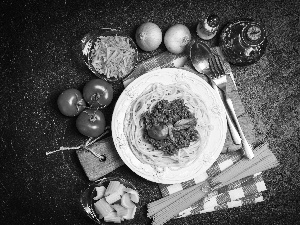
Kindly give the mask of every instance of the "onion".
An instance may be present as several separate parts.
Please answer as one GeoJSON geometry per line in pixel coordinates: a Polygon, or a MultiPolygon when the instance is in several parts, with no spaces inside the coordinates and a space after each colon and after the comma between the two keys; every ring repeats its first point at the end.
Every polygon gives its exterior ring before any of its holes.
{"type": "Polygon", "coordinates": [[[152,51],[158,48],[162,41],[162,32],[160,28],[155,24],[150,22],[146,22],[139,26],[137,30],[135,35],[136,41],[138,45],[142,50],[147,51],[152,51]]]}
{"type": "Polygon", "coordinates": [[[164,38],[164,43],[166,47],[171,53],[178,54],[182,53],[185,49],[186,45],[190,42],[191,38],[191,34],[188,28],[184,25],[180,24],[178,24],[171,26],[166,32],[164,38]]]}

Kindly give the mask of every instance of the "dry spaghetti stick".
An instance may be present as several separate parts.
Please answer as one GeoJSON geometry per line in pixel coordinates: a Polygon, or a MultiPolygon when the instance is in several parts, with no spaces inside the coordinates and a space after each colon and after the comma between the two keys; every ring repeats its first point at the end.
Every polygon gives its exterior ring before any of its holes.
{"type": "Polygon", "coordinates": [[[212,178],[210,182],[212,186],[218,186],[217,188],[221,187],[221,185],[224,186],[235,181],[247,176],[255,174],[255,173],[275,167],[279,164],[276,158],[273,154],[269,149],[267,145],[268,144],[265,144],[256,148],[255,149],[255,156],[254,158],[250,160],[246,158],[244,158],[239,161],[232,166],[228,168],[224,171],[218,175],[213,178],[212,178]]]}
{"type": "MultiPolygon", "coordinates": [[[[210,184],[213,188],[213,190],[217,189],[227,184],[243,178],[254,173],[263,171],[274,167],[278,165],[278,162],[276,158],[265,143],[265,145],[258,147],[254,150],[255,155],[254,159],[243,159],[238,162],[220,173],[209,181],[210,184]]],[[[162,210],[157,213],[153,216],[153,224],[157,225],[161,225],[171,219],[181,211],[187,208],[205,196],[209,191],[204,190],[205,192],[196,188],[195,190],[166,207],[162,210]]]]}
{"type": "Polygon", "coordinates": [[[160,199],[154,202],[148,204],[148,212],[147,216],[150,217],[151,217],[158,212],[167,206],[176,201],[182,197],[189,193],[200,186],[203,183],[199,183],[199,184],[193,186],[189,188],[182,190],[160,199]]]}
{"type": "Polygon", "coordinates": [[[162,225],[171,219],[175,216],[180,212],[187,208],[191,205],[193,204],[200,199],[201,199],[206,196],[209,192],[205,192],[203,191],[199,188],[197,188],[168,206],[154,215],[153,218],[153,225],[162,225]]]}

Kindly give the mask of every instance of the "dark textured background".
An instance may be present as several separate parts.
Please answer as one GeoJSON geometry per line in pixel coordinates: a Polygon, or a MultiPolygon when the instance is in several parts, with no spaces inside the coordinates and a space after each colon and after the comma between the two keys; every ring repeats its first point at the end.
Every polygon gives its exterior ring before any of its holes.
{"type": "MultiPolygon", "coordinates": [[[[220,16],[222,27],[231,19],[246,17],[251,17],[265,24],[268,34],[269,44],[266,54],[258,63],[245,67],[233,67],[237,85],[246,109],[254,124],[258,140],[269,142],[281,165],[273,170],[263,173],[269,191],[264,193],[265,199],[263,203],[205,214],[172,221],[167,224],[299,224],[300,204],[300,141],[300,94],[299,89],[300,81],[300,1],[261,0],[249,1],[194,1],[139,1],[135,0],[105,1],[8,1],[2,1],[0,8],[0,65],[1,101],[0,134],[0,218],[1,224],[94,224],[83,212],[78,200],[81,191],[86,187],[88,180],[84,174],[75,153],[71,151],[46,156],[45,152],[57,149],[61,146],[76,146],[82,144],[86,139],[75,130],[75,118],[64,117],[57,109],[56,100],[59,94],[67,88],[82,88],[85,82],[95,77],[81,61],[79,49],[80,37],[92,29],[101,27],[120,28],[129,35],[133,37],[136,28],[143,22],[151,21],[159,25],[164,32],[170,26],[176,23],[188,25],[194,37],[197,23],[204,15],[213,12],[220,16]]],[[[131,171],[125,165],[110,174],[120,176],[133,182],[140,191],[142,208],[131,224],[150,224],[150,220],[145,217],[146,204],[160,197],[157,184],[144,180],[131,171]]],[[[150,53],[141,52],[142,60],[166,50],[162,44],[159,49],[150,53]]],[[[111,117],[112,105],[105,112],[108,121],[111,117]]],[[[115,85],[115,101],[120,91],[120,85],[115,85]]],[[[217,45],[217,37],[209,42],[212,46],[217,45]]]]}

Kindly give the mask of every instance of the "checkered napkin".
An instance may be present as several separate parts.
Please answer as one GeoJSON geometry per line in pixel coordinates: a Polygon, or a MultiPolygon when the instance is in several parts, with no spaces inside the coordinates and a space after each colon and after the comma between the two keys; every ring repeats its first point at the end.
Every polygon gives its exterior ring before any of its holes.
{"type": "MultiPolygon", "coordinates": [[[[187,216],[209,212],[251,204],[264,201],[263,200],[262,192],[266,190],[266,187],[261,173],[258,173],[251,176],[246,177],[242,179],[220,188],[212,192],[206,197],[196,202],[188,208],[179,213],[175,218],[185,217],[187,216]]],[[[159,184],[160,189],[163,197],[165,197],[169,195],[188,188],[209,178],[215,176],[219,174],[224,170],[232,165],[241,159],[242,155],[239,151],[231,152],[232,153],[221,154],[212,166],[207,170],[205,174],[188,181],[181,183],[170,185],[163,184],[159,184]]],[[[268,148],[267,144],[262,145],[257,148],[268,148]]]]}

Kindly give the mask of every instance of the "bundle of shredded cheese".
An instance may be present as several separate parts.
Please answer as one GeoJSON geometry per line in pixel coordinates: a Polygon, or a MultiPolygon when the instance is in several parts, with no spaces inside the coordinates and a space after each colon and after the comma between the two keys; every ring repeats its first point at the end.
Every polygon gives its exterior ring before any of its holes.
{"type": "Polygon", "coordinates": [[[126,37],[119,36],[99,36],[94,44],[94,48],[91,49],[90,56],[90,60],[92,65],[98,73],[103,74],[108,78],[121,78],[128,74],[132,69],[134,65],[135,53],[135,49],[131,45],[129,41],[130,39],[126,37]]]}

